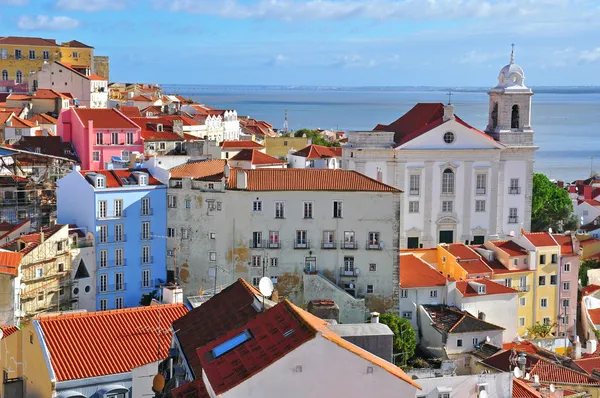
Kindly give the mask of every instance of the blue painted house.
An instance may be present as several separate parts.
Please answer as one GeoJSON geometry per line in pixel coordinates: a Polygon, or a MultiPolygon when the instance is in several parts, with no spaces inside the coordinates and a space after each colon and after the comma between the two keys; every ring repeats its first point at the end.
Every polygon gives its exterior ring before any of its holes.
{"type": "Polygon", "coordinates": [[[160,285],[166,282],[166,186],[153,177],[147,169],[85,171],[76,168],[75,170],[57,182],[57,210],[59,223],[76,224],[81,228],[94,233],[96,238],[96,310],[106,310],[138,306],[142,295],[158,289],[160,285]]]}

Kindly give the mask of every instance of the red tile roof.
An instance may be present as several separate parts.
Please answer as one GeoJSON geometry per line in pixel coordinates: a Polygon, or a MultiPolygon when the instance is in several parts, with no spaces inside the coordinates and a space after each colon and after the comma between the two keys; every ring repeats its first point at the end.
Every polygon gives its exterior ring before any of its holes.
{"type": "Polygon", "coordinates": [[[513,389],[512,398],[542,398],[542,395],[534,388],[522,380],[521,379],[513,378],[513,389]]]}
{"type": "Polygon", "coordinates": [[[241,149],[253,148],[260,149],[264,148],[264,146],[256,142],[249,140],[241,140],[239,141],[223,141],[220,145],[222,150],[241,149]]]}
{"type": "Polygon", "coordinates": [[[38,124],[52,124],[56,125],[57,121],[57,119],[45,114],[36,114],[29,118],[28,120],[33,123],[38,122],[38,124]]]}
{"type": "Polygon", "coordinates": [[[600,308],[596,308],[594,309],[589,309],[587,310],[590,317],[594,325],[600,325],[600,308]]]}
{"type": "Polygon", "coordinates": [[[228,189],[236,189],[237,177],[237,171],[244,171],[247,176],[247,186],[245,190],[252,191],[358,191],[381,192],[402,192],[397,189],[361,174],[355,171],[326,169],[292,169],[284,168],[243,170],[231,168],[228,189]]]}
{"type": "Polygon", "coordinates": [[[128,99],[128,100],[140,102],[154,102],[155,100],[155,99],[148,97],[144,95],[139,95],[129,98],[128,99]]]}
{"type": "Polygon", "coordinates": [[[456,282],[456,287],[463,297],[484,296],[494,295],[501,294],[517,294],[518,291],[485,278],[477,278],[479,279],[462,280],[456,282]],[[467,282],[474,282],[485,285],[486,289],[485,293],[479,293],[467,282]]]}
{"type": "Polygon", "coordinates": [[[214,159],[204,161],[190,162],[174,168],[170,169],[171,177],[178,179],[188,177],[195,179],[220,179],[223,175],[223,170],[227,160],[221,159],[214,159]]]}
{"type": "Polygon", "coordinates": [[[250,161],[252,165],[267,165],[283,164],[287,163],[283,160],[281,160],[255,149],[243,149],[230,159],[232,161],[250,161]]]}
{"type": "Polygon", "coordinates": [[[488,267],[479,254],[467,246],[461,243],[456,243],[454,244],[450,244],[447,249],[452,255],[456,257],[458,265],[464,269],[469,274],[483,274],[492,273],[492,269],[488,267]]]}
{"type": "Polygon", "coordinates": [[[12,93],[8,95],[7,100],[21,101],[24,100],[30,100],[34,97],[30,96],[32,95],[26,94],[12,93]]]}
{"type": "Polygon", "coordinates": [[[587,358],[575,360],[574,361],[577,365],[583,369],[589,374],[591,375],[593,370],[597,370],[600,371],[600,357],[594,357],[590,358],[587,358]]]}
{"type": "Polygon", "coordinates": [[[5,124],[8,119],[15,114],[11,111],[0,111],[0,124],[5,124]]]}
{"type": "Polygon", "coordinates": [[[136,185],[136,183],[131,184],[131,180],[136,181],[134,175],[135,172],[142,172],[148,174],[148,185],[155,186],[163,185],[160,181],[153,177],[151,173],[146,169],[139,168],[141,169],[106,170],[90,171],[84,170],[80,170],[80,173],[87,179],[90,184],[92,184],[91,176],[94,174],[103,174],[106,178],[106,188],[114,188],[133,185],[136,185]],[[123,179],[124,179],[130,182],[124,182],[123,179]]]}
{"type": "Polygon", "coordinates": [[[6,274],[14,276],[18,276],[19,267],[23,254],[18,252],[6,251],[0,251],[0,274],[6,274]]]}
{"type": "Polygon", "coordinates": [[[341,148],[329,147],[317,145],[312,144],[292,154],[292,155],[297,156],[305,157],[307,159],[317,159],[330,158],[341,157],[341,148]]]}
{"type": "Polygon", "coordinates": [[[20,329],[16,326],[8,326],[0,325],[0,331],[1,329],[3,333],[2,335],[2,339],[6,338],[12,334],[18,331],[20,329]]]}
{"type": "Polygon", "coordinates": [[[182,304],[169,304],[99,312],[62,314],[62,315],[41,316],[35,320],[39,325],[44,334],[44,339],[57,382],[130,372],[132,369],[167,357],[171,341],[170,327],[172,322],[185,315],[188,309],[182,304]],[[157,339],[160,335],[160,352],[157,353],[157,339]]]}
{"type": "Polygon", "coordinates": [[[591,294],[599,290],[600,290],[600,286],[599,285],[591,284],[593,285],[589,285],[583,288],[581,292],[582,296],[586,296],[591,294]]]}
{"type": "Polygon", "coordinates": [[[0,246],[0,248],[13,252],[17,252],[24,256],[28,254],[41,244],[42,236],[43,231],[44,236],[44,240],[49,238],[62,229],[65,225],[58,224],[53,227],[43,229],[42,231],[30,234],[22,235],[12,241],[11,241],[0,246]],[[20,242],[25,242],[25,247],[19,251],[18,243],[20,242]]]}
{"type": "Polygon", "coordinates": [[[116,109],[94,108],[77,108],[73,110],[77,115],[86,129],[89,121],[93,121],[94,127],[96,129],[139,129],[140,127],[116,109]]]}
{"type": "Polygon", "coordinates": [[[593,199],[585,199],[581,200],[578,200],[578,205],[580,205],[582,203],[586,203],[594,207],[600,207],[600,201],[593,199]]]}
{"type": "Polygon", "coordinates": [[[404,289],[425,287],[442,286],[446,286],[446,278],[431,266],[418,257],[413,254],[402,254],[399,261],[400,275],[400,287],[404,289]]]}
{"type": "Polygon", "coordinates": [[[516,243],[510,240],[500,240],[496,241],[489,241],[494,245],[512,257],[515,256],[524,256],[528,254],[527,251],[516,243]]]}
{"type": "MultiPolygon", "coordinates": [[[[87,80],[101,80],[106,81],[107,79],[101,77],[95,74],[91,73],[88,75],[85,74],[80,72],[75,69],[76,66],[71,65],[67,63],[56,61],[55,62],[55,63],[65,68],[75,74],[87,80]]],[[[88,68],[87,65],[86,68],[88,68]]]]}
{"type": "Polygon", "coordinates": [[[581,240],[580,243],[580,247],[584,247],[589,245],[599,243],[600,241],[600,239],[592,238],[585,240],[581,240]]]}
{"type": "Polygon", "coordinates": [[[55,39],[48,39],[33,37],[23,37],[8,36],[4,37],[0,37],[0,44],[5,45],[16,45],[33,46],[56,47],[58,46],[55,39]]]}
{"type": "Polygon", "coordinates": [[[79,159],[71,143],[69,142],[63,142],[61,137],[55,136],[22,136],[18,143],[12,145],[13,148],[34,153],[38,153],[48,155],[64,158],[79,162],[79,159]]]}
{"type": "Polygon", "coordinates": [[[37,127],[35,124],[28,120],[20,118],[16,116],[13,116],[10,120],[10,126],[8,127],[17,128],[33,128],[37,127]]]}
{"type": "Polygon", "coordinates": [[[557,242],[553,238],[551,234],[547,232],[531,232],[533,233],[528,233],[524,235],[534,246],[539,247],[557,246],[557,242]]]}
{"type": "Polygon", "coordinates": [[[143,140],[148,141],[183,141],[186,139],[176,133],[170,131],[166,131],[158,132],[158,131],[146,128],[142,128],[141,132],[141,136],[143,140]]]}
{"type": "Polygon", "coordinates": [[[465,333],[487,331],[491,331],[504,330],[504,328],[479,319],[473,316],[468,312],[460,310],[455,307],[451,307],[444,305],[423,305],[423,307],[432,319],[432,326],[446,333],[465,333]]]}
{"type": "Polygon", "coordinates": [[[68,42],[64,42],[60,45],[63,46],[77,48],[87,48],[91,49],[94,48],[94,47],[87,45],[79,41],[75,40],[72,40],[68,42]]]}
{"type": "Polygon", "coordinates": [[[571,237],[570,235],[563,235],[555,234],[553,236],[557,243],[560,245],[561,249],[561,255],[578,255],[578,252],[577,254],[573,252],[573,246],[572,242],[571,237]]]}
{"type": "Polygon", "coordinates": [[[135,106],[128,106],[122,105],[119,107],[119,111],[124,115],[129,118],[136,117],[141,117],[141,114],[139,108],[135,106]]]}
{"type": "Polygon", "coordinates": [[[68,97],[61,93],[53,89],[45,89],[39,88],[35,93],[33,96],[34,99],[57,99],[55,98],[67,99],[68,97]]]}

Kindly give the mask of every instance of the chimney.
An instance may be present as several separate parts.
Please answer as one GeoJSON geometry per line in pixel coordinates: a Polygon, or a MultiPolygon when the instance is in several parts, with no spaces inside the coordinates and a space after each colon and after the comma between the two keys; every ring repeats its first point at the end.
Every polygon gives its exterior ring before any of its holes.
{"type": "Polygon", "coordinates": [[[181,120],[173,120],[173,132],[180,136],[181,137],[183,137],[183,121],[181,120]]]}
{"type": "Polygon", "coordinates": [[[225,164],[223,173],[224,177],[224,178],[229,179],[230,177],[230,167],[227,160],[224,161],[226,162],[225,164]]]}
{"type": "Polygon", "coordinates": [[[372,312],[370,313],[371,317],[371,323],[375,324],[379,323],[379,321],[380,313],[376,312],[372,312]]]}
{"type": "Polygon", "coordinates": [[[44,243],[45,239],[45,236],[43,231],[41,232],[40,233],[40,244],[44,243]]]}
{"type": "Polygon", "coordinates": [[[580,336],[575,336],[575,340],[573,343],[573,347],[574,345],[572,352],[574,352],[574,359],[581,359],[582,354],[582,350],[581,343],[579,337],[580,336]]]}
{"type": "Polygon", "coordinates": [[[453,105],[449,104],[448,105],[444,105],[444,111],[443,120],[444,122],[450,120],[455,120],[455,117],[454,112],[455,108],[453,105]]]}
{"type": "Polygon", "coordinates": [[[247,172],[242,170],[238,170],[236,176],[236,188],[242,190],[243,190],[247,189],[248,183],[248,179],[247,172]]]}
{"type": "Polygon", "coordinates": [[[163,300],[162,300],[164,304],[179,304],[183,303],[183,289],[178,286],[164,286],[162,289],[162,293],[163,300]]]}

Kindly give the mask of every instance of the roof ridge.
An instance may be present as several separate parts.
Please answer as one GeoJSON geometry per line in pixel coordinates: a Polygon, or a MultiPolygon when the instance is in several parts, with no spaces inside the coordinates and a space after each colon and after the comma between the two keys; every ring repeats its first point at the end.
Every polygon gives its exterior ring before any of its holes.
{"type": "Polygon", "coordinates": [[[185,307],[185,303],[162,303],[160,304],[150,305],[108,310],[100,311],[63,312],[49,313],[43,313],[38,315],[33,319],[39,321],[44,320],[44,321],[48,320],[65,319],[78,318],[101,317],[115,314],[116,313],[126,313],[137,312],[155,309],[172,308],[181,306],[185,307]]]}

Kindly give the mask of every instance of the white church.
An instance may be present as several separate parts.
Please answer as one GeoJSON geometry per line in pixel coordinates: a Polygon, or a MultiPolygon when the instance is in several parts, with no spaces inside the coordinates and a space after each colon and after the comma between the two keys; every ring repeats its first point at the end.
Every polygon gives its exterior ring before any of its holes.
{"type": "Polygon", "coordinates": [[[514,61],[514,50],[510,62],[500,72],[497,86],[489,91],[489,121],[485,131],[481,131],[461,119],[455,112],[454,105],[438,103],[419,103],[397,120],[388,125],[377,125],[373,131],[350,132],[342,156],[343,168],[357,171],[405,191],[401,212],[401,248],[428,248],[440,243],[464,242],[471,244],[478,244],[490,239],[501,239],[521,229],[530,230],[534,153],[539,148],[534,145],[531,124],[531,99],[533,92],[524,83],[524,72],[514,61]]]}

